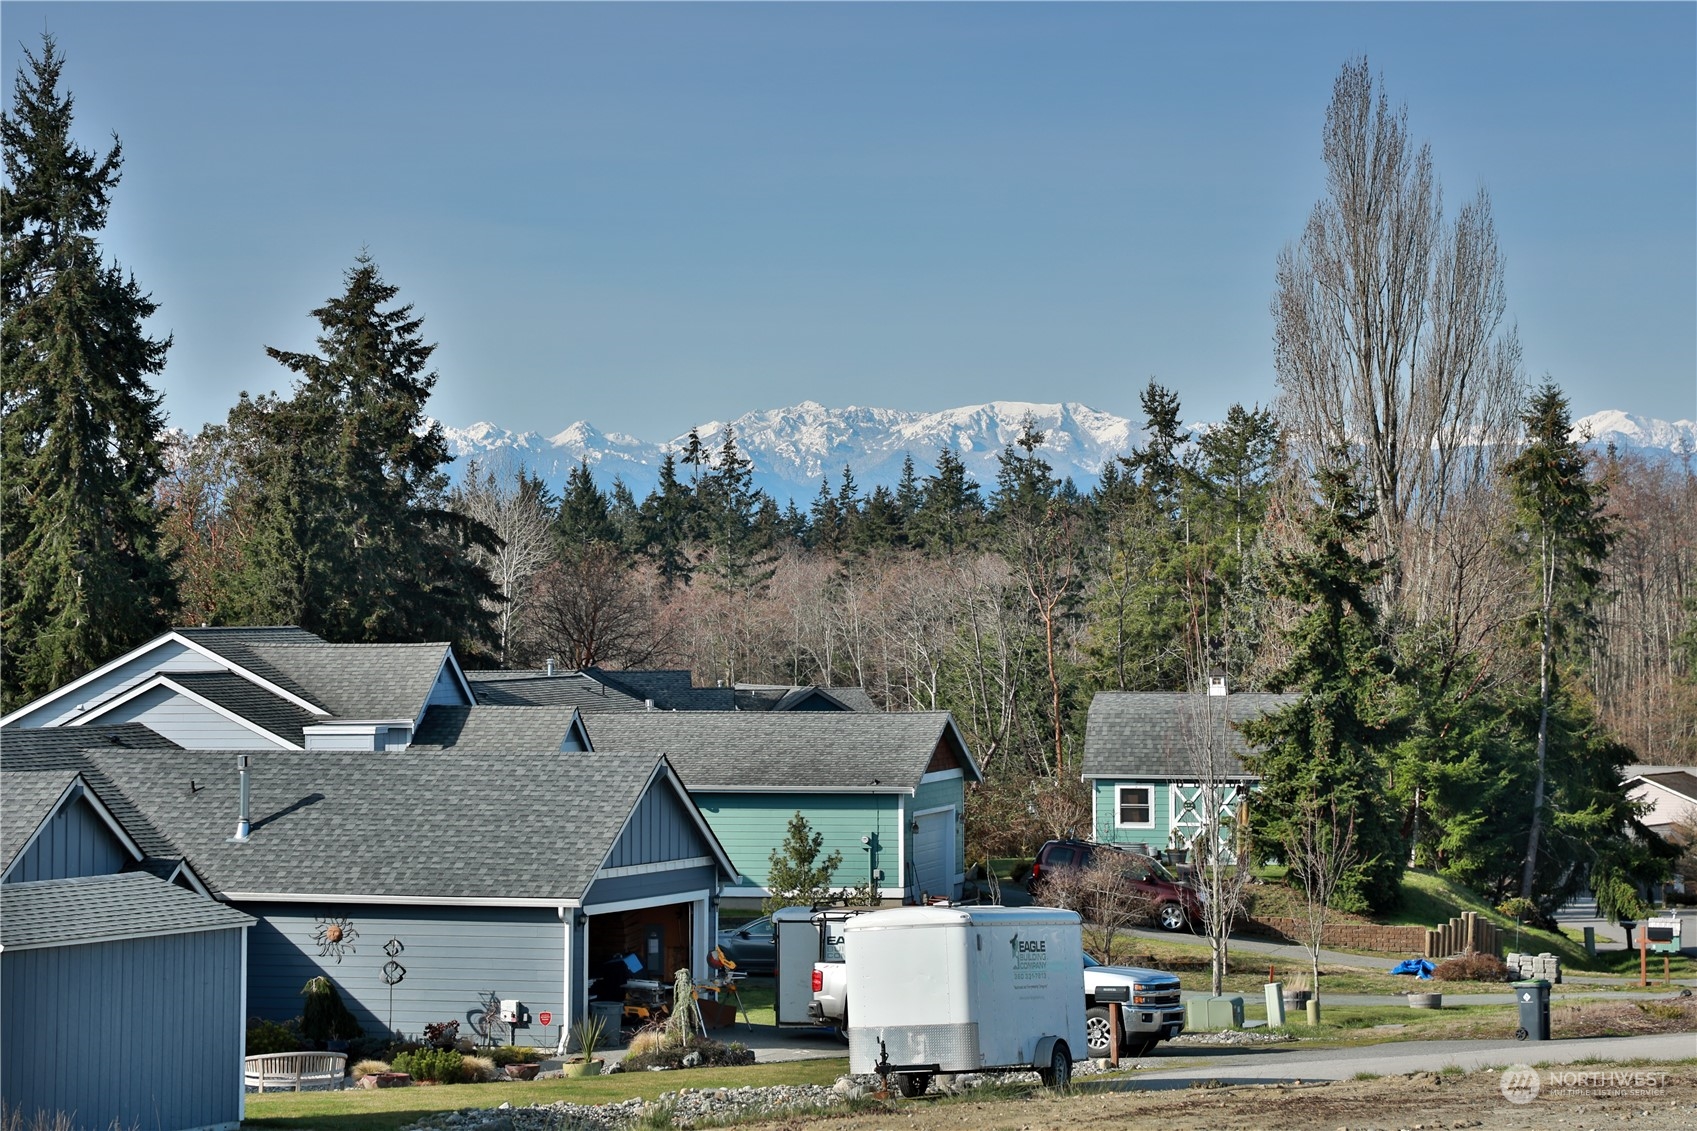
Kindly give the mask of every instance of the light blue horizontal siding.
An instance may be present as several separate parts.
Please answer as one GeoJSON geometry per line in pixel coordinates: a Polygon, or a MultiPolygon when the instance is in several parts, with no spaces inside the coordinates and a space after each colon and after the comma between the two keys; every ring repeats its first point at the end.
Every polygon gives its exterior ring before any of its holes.
{"type": "Polygon", "coordinates": [[[203,671],[226,670],[213,661],[175,641],[171,641],[77,689],[52,704],[45,704],[22,716],[14,725],[30,727],[60,725],[85,713],[78,709],[80,704],[94,704],[109,698],[117,691],[160,671],[203,671]]]}
{"type": "MultiPolygon", "coordinates": [[[[860,837],[873,834],[878,850],[871,866],[885,870],[882,886],[899,886],[898,847],[905,830],[900,827],[896,794],[765,794],[692,792],[693,798],[746,882],[763,887],[767,882],[770,853],[782,848],[790,819],[799,808],[814,831],[824,835],[821,857],[840,851],[843,860],[832,876],[832,885],[846,887],[865,883],[868,872],[868,853],[860,837]]],[[[725,894],[734,896],[736,888],[728,887],[725,894]]]]}
{"type": "Polygon", "coordinates": [[[240,1120],[243,1043],[240,928],[88,945],[7,952],[0,956],[0,1072],[6,1106],[30,1125],[36,1112],[66,1113],[77,1128],[165,1131],[235,1123],[240,1120]]]}
{"type": "Polygon", "coordinates": [[[5,879],[9,882],[22,882],[114,874],[132,860],[131,854],[86,800],[79,797],[60,808],[47,822],[36,841],[14,862],[5,879]]]}
{"type": "Polygon", "coordinates": [[[279,743],[169,689],[161,687],[144,693],[135,699],[99,716],[100,724],[141,723],[186,748],[209,750],[268,750],[287,749],[279,743]]]}
{"type": "MultiPolygon", "coordinates": [[[[301,988],[319,973],[331,977],[369,1036],[390,1032],[390,992],[381,979],[385,942],[397,937],[405,948],[396,959],[408,971],[393,993],[393,1028],[397,1032],[418,1036],[426,1023],[457,1020],[466,1034],[486,992],[522,1001],[535,1014],[545,1009],[561,1015],[564,978],[564,924],[552,908],[411,908],[375,905],[318,905],[243,903],[238,908],[261,919],[252,929],[248,1008],[252,1015],[282,1021],[302,1013],[301,988]],[[353,950],[340,960],[321,956],[313,933],[319,916],[341,915],[358,931],[353,950]]],[[[558,1027],[546,1035],[535,1025],[519,1032],[518,1043],[553,1043],[558,1027]]]]}
{"type": "Polygon", "coordinates": [[[448,664],[444,664],[435,682],[427,699],[427,704],[434,706],[469,706],[470,702],[450,672],[448,664]]]}

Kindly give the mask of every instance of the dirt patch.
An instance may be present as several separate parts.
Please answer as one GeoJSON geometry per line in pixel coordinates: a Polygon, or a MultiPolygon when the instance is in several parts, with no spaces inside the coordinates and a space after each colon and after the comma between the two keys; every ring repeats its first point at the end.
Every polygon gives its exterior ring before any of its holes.
{"type": "Polygon", "coordinates": [[[1514,1076],[1507,1090],[1528,1101],[1516,1104],[1505,1098],[1503,1073],[1479,1072],[1464,1076],[1427,1073],[1310,1085],[1268,1085],[1101,1093],[1086,1091],[1062,1098],[1043,1092],[998,1101],[940,1100],[892,1101],[884,1111],[744,1126],[776,1129],[809,1126],[821,1131],[981,1131],[1076,1131],[1081,1128],[1169,1131],[1347,1129],[1354,1131],[1469,1128],[1560,1129],[1640,1127],[1657,1131],[1697,1131],[1697,1070],[1688,1064],[1666,1069],[1586,1065],[1540,1071],[1536,1097],[1514,1076]]]}

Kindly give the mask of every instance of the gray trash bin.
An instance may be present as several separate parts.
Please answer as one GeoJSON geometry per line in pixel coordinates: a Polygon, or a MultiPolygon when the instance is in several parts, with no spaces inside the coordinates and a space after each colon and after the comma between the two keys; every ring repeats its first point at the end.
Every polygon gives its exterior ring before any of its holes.
{"type": "Polygon", "coordinates": [[[1516,1040],[1550,1040],[1550,993],[1551,983],[1543,978],[1513,982],[1519,1013],[1519,1026],[1515,1033],[1516,1040]]]}

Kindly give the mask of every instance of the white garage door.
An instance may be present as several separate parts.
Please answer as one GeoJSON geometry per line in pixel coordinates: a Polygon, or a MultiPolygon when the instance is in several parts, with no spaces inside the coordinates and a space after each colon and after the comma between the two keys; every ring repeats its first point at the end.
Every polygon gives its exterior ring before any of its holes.
{"type": "Polygon", "coordinates": [[[917,818],[918,829],[914,836],[914,855],[916,878],[920,895],[932,897],[953,897],[953,836],[955,824],[955,811],[951,809],[922,815],[917,818]]]}

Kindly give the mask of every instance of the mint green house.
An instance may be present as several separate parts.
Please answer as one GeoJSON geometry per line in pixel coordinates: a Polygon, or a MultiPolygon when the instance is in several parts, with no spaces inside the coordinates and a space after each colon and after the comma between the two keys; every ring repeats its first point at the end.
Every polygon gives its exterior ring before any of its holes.
{"type": "Polygon", "coordinates": [[[1232,830],[1241,821],[1256,779],[1243,768],[1242,758],[1250,751],[1236,727],[1242,723],[1297,700],[1295,695],[1256,693],[1225,694],[1223,682],[1207,693],[1100,692],[1094,697],[1088,715],[1082,778],[1092,790],[1092,840],[1176,854],[1181,859],[1197,851],[1199,840],[1211,826],[1228,855],[1232,830]]]}
{"type": "Polygon", "coordinates": [[[824,839],[823,854],[842,854],[832,884],[845,890],[873,882],[882,898],[915,901],[930,897],[958,898],[965,873],[964,817],[966,784],[982,780],[979,770],[949,713],[652,711],[587,715],[585,722],[596,751],[664,752],[678,771],[691,796],[741,874],[740,882],[723,888],[721,900],[738,904],[763,900],[770,854],[783,844],[788,822],[798,810],[824,839]]]}

